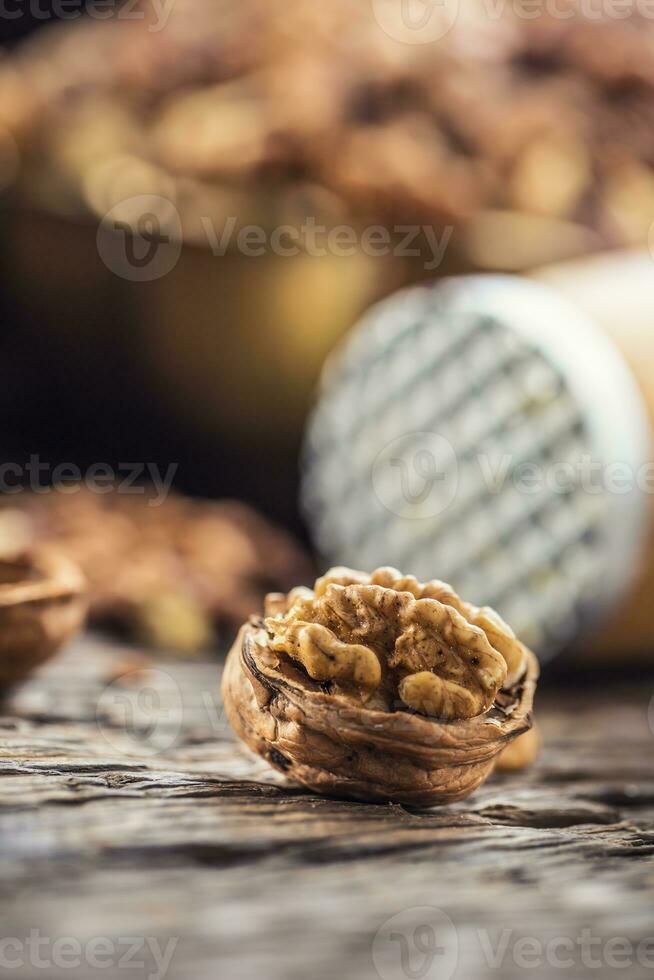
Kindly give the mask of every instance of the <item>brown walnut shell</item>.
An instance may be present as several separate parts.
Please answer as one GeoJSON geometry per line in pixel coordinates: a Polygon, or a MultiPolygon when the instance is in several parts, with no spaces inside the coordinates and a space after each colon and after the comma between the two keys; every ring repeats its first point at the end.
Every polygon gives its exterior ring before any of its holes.
{"type": "Polygon", "coordinates": [[[534,655],[528,650],[526,674],[509,690],[501,691],[489,712],[470,719],[443,722],[404,710],[388,711],[371,710],[324,691],[290,660],[279,660],[271,650],[262,622],[254,619],[242,628],[227,658],[222,684],[222,693],[228,720],[237,734],[254,751],[289,778],[317,792],[367,801],[392,802],[421,806],[450,803],[466,798],[490,775],[499,754],[514,739],[530,729],[532,704],[540,667],[534,655]]]}
{"type": "Polygon", "coordinates": [[[30,551],[0,561],[0,689],[4,689],[23,679],[37,666],[54,654],[69,637],[79,629],[86,614],[85,580],[75,564],[64,557],[48,551],[30,551]]]}

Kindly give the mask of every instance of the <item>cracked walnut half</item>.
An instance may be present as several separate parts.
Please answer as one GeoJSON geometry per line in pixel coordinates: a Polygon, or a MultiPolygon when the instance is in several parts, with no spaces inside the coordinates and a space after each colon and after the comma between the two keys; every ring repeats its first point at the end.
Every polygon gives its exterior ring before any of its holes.
{"type": "Polygon", "coordinates": [[[490,774],[500,753],[531,726],[531,710],[538,672],[537,660],[495,612],[466,603],[441,581],[422,583],[391,568],[380,568],[370,575],[337,567],[315,582],[314,589],[300,588],[267,596],[264,619],[253,618],[243,627],[226,663],[222,687],[227,716],[238,735],[253,749],[288,776],[317,791],[365,799],[429,805],[463,799],[490,774]]]}

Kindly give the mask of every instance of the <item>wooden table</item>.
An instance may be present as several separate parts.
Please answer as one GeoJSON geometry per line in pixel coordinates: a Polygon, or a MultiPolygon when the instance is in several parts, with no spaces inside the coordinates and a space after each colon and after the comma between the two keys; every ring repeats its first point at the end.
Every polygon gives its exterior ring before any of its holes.
{"type": "Polygon", "coordinates": [[[544,689],[537,704],[546,746],[538,765],[526,774],[494,778],[465,803],[416,813],[399,806],[364,805],[320,798],[287,784],[233,739],[220,707],[218,665],[160,660],[136,670],[131,650],[86,636],[5,702],[0,720],[0,828],[2,913],[0,972],[9,977],[167,977],[171,980],[318,980],[345,977],[397,980],[607,976],[654,976],[654,925],[654,705],[654,674],[622,683],[607,677],[591,684],[586,674],[544,689]]]}

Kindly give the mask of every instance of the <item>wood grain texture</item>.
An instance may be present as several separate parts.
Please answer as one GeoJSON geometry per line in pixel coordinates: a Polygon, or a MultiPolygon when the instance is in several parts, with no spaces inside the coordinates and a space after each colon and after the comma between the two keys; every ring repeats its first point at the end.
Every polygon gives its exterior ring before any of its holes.
{"type": "MultiPolygon", "coordinates": [[[[467,979],[615,975],[605,942],[621,937],[635,944],[654,934],[654,714],[654,675],[626,684],[552,686],[540,694],[536,711],[546,741],[543,755],[530,772],[493,778],[464,803],[424,810],[324,799],[292,786],[236,742],[227,725],[219,698],[219,666],[213,663],[133,662],[131,651],[85,636],[0,706],[0,892],[2,900],[2,936],[24,941],[34,929],[50,941],[74,936],[83,948],[80,967],[35,967],[23,945],[10,951],[25,962],[8,977],[152,977],[158,974],[147,944],[119,967],[129,937],[176,943],[166,976],[175,980],[254,978],[258,980],[301,980],[343,977],[408,980],[412,976],[467,979]],[[553,968],[544,951],[541,965],[525,970],[518,942],[531,937],[543,943],[566,936],[574,942],[573,966],[553,968]],[[424,958],[413,947],[416,926],[431,922],[429,908],[441,910],[454,925],[440,933],[443,962],[424,972],[424,958]],[[105,969],[82,961],[93,937],[110,938],[116,955],[105,969]],[[592,928],[592,954],[601,965],[589,971],[582,960],[582,930],[592,928]],[[413,959],[402,967],[398,931],[405,936],[413,959]],[[385,922],[403,912],[391,933],[385,922]]],[[[634,955],[620,977],[653,975],[634,955]]]]}

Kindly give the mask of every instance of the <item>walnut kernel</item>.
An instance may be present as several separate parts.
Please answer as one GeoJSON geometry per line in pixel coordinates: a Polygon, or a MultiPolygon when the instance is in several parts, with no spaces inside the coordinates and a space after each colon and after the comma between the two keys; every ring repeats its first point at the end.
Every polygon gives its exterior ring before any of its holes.
{"type": "Polygon", "coordinates": [[[301,662],[312,678],[323,681],[337,681],[350,688],[364,701],[384,683],[391,701],[398,695],[401,702],[417,711],[446,719],[473,717],[488,710],[501,686],[516,683],[526,667],[526,651],[494,610],[478,608],[461,600],[448,585],[436,580],[424,584],[391,568],[381,568],[369,575],[337,567],[316,581],[315,592],[306,589],[294,592],[286,609],[278,596],[272,600],[274,613],[264,620],[272,638],[272,648],[301,662]]]}
{"type": "Polygon", "coordinates": [[[227,716],[239,737],[274,766],[312,789],[364,799],[433,804],[464,798],[490,774],[501,751],[531,726],[530,714],[538,672],[537,660],[493,611],[468,605],[442,582],[421,583],[388,567],[369,574],[339,568],[318,579],[313,590],[303,588],[267,596],[265,619],[253,618],[245,624],[226,662],[222,687],[227,716]]]}

